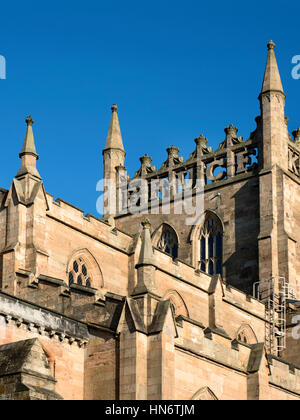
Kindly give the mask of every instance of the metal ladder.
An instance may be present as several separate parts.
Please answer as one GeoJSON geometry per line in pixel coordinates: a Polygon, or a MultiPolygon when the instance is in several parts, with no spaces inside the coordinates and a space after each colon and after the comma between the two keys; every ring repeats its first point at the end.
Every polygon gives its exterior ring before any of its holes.
{"type": "Polygon", "coordinates": [[[269,353],[278,356],[280,356],[282,352],[286,347],[286,330],[287,300],[293,298],[294,298],[294,293],[285,278],[281,276],[277,276],[265,281],[255,283],[253,287],[253,296],[265,304],[266,308],[266,317],[267,321],[265,325],[266,328],[265,333],[266,346],[269,353]]]}

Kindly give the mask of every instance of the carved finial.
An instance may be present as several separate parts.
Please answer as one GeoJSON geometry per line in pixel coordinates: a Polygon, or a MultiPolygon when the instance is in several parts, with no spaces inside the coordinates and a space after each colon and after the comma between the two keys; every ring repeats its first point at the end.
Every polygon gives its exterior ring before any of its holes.
{"type": "Polygon", "coordinates": [[[141,233],[141,246],[138,263],[137,263],[136,267],[138,270],[138,280],[137,285],[133,292],[133,295],[139,295],[137,294],[152,292],[157,294],[155,286],[155,260],[152,243],[150,229],[151,225],[149,220],[146,217],[142,222],[143,230],[141,233]],[[151,269],[148,267],[153,267],[151,269]]]}
{"type": "Polygon", "coordinates": [[[275,45],[275,43],[271,40],[270,40],[267,45],[268,49],[269,50],[274,49],[275,45]]]}
{"type": "Polygon", "coordinates": [[[232,137],[236,137],[237,135],[238,129],[231,124],[229,126],[224,129],[224,130],[226,134],[227,135],[231,135],[232,137]]]}
{"type": "Polygon", "coordinates": [[[34,121],[30,115],[26,119],[27,129],[22,150],[19,156],[20,156],[21,159],[23,155],[29,154],[34,155],[38,160],[38,156],[36,152],[35,144],[34,139],[32,126],[34,122],[34,121]]]}
{"type": "Polygon", "coordinates": [[[140,158],[140,160],[141,164],[147,167],[150,167],[151,166],[152,158],[147,154],[146,154],[140,158]]]}
{"type": "Polygon", "coordinates": [[[150,232],[151,224],[150,222],[146,217],[142,222],[143,229],[141,237],[142,241],[141,250],[140,252],[138,265],[140,266],[145,265],[154,265],[154,257],[152,244],[151,239],[151,234],[150,232]]]}
{"type": "Polygon", "coordinates": [[[113,113],[116,112],[117,112],[118,108],[116,104],[112,105],[111,109],[113,113]]]}
{"type": "Polygon", "coordinates": [[[167,148],[167,152],[170,157],[178,157],[179,149],[173,145],[171,147],[167,148]]]}
{"type": "MultiPolygon", "coordinates": [[[[125,152],[121,133],[119,121],[117,109],[117,105],[114,104],[111,108],[112,112],[111,120],[104,150],[114,149],[118,149],[124,152],[125,152]]],[[[124,163],[124,159],[123,162],[121,163],[124,163]]]]}
{"type": "Polygon", "coordinates": [[[274,49],[275,45],[273,41],[271,41],[267,44],[268,46],[268,55],[265,70],[263,84],[261,94],[270,92],[271,91],[275,91],[283,93],[283,89],[280,76],[276,58],[274,49]]]}
{"type": "Polygon", "coordinates": [[[32,126],[34,122],[34,121],[31,116],[28,116],[25,121],[26,121],[27,126],[32,126]]]}
{"type": "Polygon", "coordinates": [[[39,157],[36,150],[33,132],[33,128],[32,126],[34,122],[31,116],[28,116],[25,121],[26,121],[27,127],[24,141],[21,153],[18,155],[21,159],[21,168],[16,176],[17,179],[22,177],[27,174],[31,174],[37,178],[41,179],[36,167],[36,161],[39,157]]]}
{"type": "Polygon", "coordinates": [[[207,137],[206,139],[201,133],[199,137],[195,139],[195,143],[198,145],[201,145],[202,147],[206,147],[206,145],[208,141],[207,137]]]}
{"type": "Polygon", "coordinates": [[[144,230],[148,229],[149,231],[151,228],[151,224],[149,220],[150,219],[145,218],[142,222],[141,224],[144,230]]]}

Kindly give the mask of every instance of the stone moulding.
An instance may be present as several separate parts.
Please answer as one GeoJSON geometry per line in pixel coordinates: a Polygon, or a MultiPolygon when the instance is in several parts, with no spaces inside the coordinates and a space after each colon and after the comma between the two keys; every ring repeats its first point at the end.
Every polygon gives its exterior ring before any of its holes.
{"type": "Polygon", "coordinates": [[[5,294],[1,291],[0,296],[0,315],[7,324],[14,325],[18,328],[22,328],[42,336],[46,336],[52,339],[56,339],[69,344],[76,343],[80,347],[85,346],[89,340],[88,328],[85,324],[67,317],[60,315],[46,309],[42,308],[5,294]]]}

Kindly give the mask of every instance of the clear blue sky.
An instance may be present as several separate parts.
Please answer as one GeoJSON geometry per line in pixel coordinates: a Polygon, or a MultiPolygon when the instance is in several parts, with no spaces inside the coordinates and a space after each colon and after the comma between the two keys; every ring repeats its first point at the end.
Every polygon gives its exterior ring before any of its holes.
{"type": "Polygon", "coordinates": [[[299,2],[250,1],[204,2],[198,0],[172,1],[163,0],[139,1],[135,0],[37,1],[18,1],[2,2],[0,20],[0,55],[5,55],[7,62],[7,80],[0,80],[1,116],[0,128],[1,150],[1,187],[8,188],[20,165],[18,154],[21,149],[25,132],[25,117],[31,113],[35,121],[34,128],[37,151],[40,156],[38,167],[47,191],[80,207],[86,212],[96,214],[95,204],[98,194],[94,188],[103,171],[102,152],[109,126],[111,105],[117,102],[124,144],[127,152],[126,165],[131,176],[139,167],[139,157],[147,152],[159,168],[166,157],[165,149],[173,144],[179,147],[183,156],[187,158],[194,149],[194,139],[201,133],[209,139],[209,145],[216,147],[224,138],[224,128],[231,122],[239,128],[239,134],[246,139],[255,127],[254,119],[259,113],[259,103],[257,99],[261,86],[267,53],[266,44],[271,38],[276,44],[276,54],[287,99],[286,113],[290,120],[290,132],[300,125],[299,105],[300,81],[291,78],[292,56],[300,54],[299,19],[300,9],[299,2]]]}

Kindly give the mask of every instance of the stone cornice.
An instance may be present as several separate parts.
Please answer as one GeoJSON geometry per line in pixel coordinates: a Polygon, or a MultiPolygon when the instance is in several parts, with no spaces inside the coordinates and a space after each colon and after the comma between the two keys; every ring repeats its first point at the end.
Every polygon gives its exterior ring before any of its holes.
{"type": "Polygon", "coordinates": [[[71,344],[75,343],[80,347],[85,346],[89,340],[88,326],[83,323],[52,311],[3,292],[0,292],[0,316],[3,316],[7,324],[11,324],[19,328],[23,328],[34,333],[64,342],[71,344]]]}

